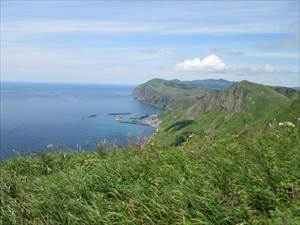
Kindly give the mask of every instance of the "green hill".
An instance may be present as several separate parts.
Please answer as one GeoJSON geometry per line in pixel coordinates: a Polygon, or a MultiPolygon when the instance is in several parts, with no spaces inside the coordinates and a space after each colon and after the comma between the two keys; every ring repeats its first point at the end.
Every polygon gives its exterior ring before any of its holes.
{"type": "Polygon", "coordinates": [[[283,120],[290,121],[295,120],[295,118],[300,118],[300,92],[298,92],[298,97],[294,96],[295,99],[290,102],[287,107],[284,107],[277,112],[275,116],[275,118],[279,121],[285,121],[283,120]]]}
{"type": "Polygon", "coordinates": [[[133,95],[137,100],[147,103],[160,108],[167,109],[173,109],[179,107],[183,107],[188,106],[192,104],[197,101],[200,97],[210,92],[217,90],[223,90],[229,87],[233,83],[225,80],[205,80],[185,81],[173,80],[153,79],[135,88],[133,95]]]}
{"type": "Polygon", "coordinates": [[[273,89],[281,94],[282,94],[288,97],[293,99],[297,98],[298,94],[298,91],[295,89],[286,87],[276,86],[275,87],[269,86],[273,89]]]}
{"type": "Polygon", "coordinates": [[[271,88],[266,86],[253,83],[247,81],[243,81],[232,85],[228,90],[209,93],[201,97],[198,101],[188,108],[181,108],[177,110],[173,110],[162,114],[161,132],[158,133],[157,138],[160,141],[165,141],[169,144],[174,144],[176,145],[184,141],[189,135],[215,135],[219,136],[230,135],[236,133],[243,132],[250,129],[261,126],[271,119],[282,110],[294,101],[271,88]],[[186,121],[187,119],[191,121],[188,125],[179,128],[175,126],[173,129],[167,129],[172,125],[177,123],[186,121]]]}

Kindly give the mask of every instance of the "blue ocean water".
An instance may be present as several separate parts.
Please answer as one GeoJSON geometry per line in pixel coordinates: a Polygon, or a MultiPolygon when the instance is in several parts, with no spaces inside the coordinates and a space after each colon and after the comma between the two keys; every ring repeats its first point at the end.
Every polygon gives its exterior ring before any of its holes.
{"type": "Polygon", "coordinates": [[[0,158],[5,158],[20,154],[28,154],[34,152],[47,151],[47,145],[55,146],[60,149],[77,149],[94,150],[96,143],[105,139],[111,142],[122,145],[127,144],[129,139],[132,142],[136,142],[139,138],[150,135],[154,132],[153,128],[139,125],[118,123],[113,116],[108,115],[108,113],[115,112],[129,112],[133,114],[127,116],[123,116],[123,120],[129,120],[129,117],[150,114],[159,114],[160,110],[134,100],[131,94],[134,87],[129,86],[61,84],[19,83],[1,83],[1,129],[0,158]],[[96,117],[89,117],[95,113],[96,117]]]}

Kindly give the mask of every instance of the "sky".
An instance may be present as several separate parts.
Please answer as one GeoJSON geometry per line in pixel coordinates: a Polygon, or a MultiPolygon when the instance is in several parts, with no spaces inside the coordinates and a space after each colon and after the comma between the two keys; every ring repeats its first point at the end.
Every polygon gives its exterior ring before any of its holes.
{"type": "Polygon", "coordinates": [[[1,81],[72,83],[133,84],[138,84],[157,77],[167,79],[195,80],[213,78],[237,81],[244,80],[265,84],[287,86],[300,86],[300,34],[300,0],[288,1],[271,0],[259,1],[146,1],[84,1],[74,0],[56,1],[31,1],[1,0],[1,81]]]}

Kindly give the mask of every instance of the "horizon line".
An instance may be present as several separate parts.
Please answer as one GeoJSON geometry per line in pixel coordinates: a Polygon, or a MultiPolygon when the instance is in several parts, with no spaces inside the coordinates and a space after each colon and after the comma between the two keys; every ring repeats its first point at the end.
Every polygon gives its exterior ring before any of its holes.
{"type": "Polygon", "coordinates": [[[203,79],[184,80],[176,79],[176,78],[167,80],[169,79],[157,78],[157,77],[148,80],[144,82],[131,84],[125,83],[124,84],[120,83],[100,83],[80,82],[65,82],[45,81],[20,81],[0,80],[0,84],[8,83],[31,84],[48,84],[67,85],[88,85],[92,86],[93,85],[98,86],[96,85],[118,86],[137,86],[144,83],[154,79],[160,79],[170,81],[174,80],[185,81],[194,81],[213,80],[223,80],[231,82],[236,83],[243,81],[247,81],[249,82],[267,86],[280,87],[295,88],[299,89],[300,87],[300,83],[299,86],[286,86],[276,85],[264,84],[259,82],[255,82],[247,80],[236,81],[224,79],[223,78],[213,79],[215,78],[203,79]]]}

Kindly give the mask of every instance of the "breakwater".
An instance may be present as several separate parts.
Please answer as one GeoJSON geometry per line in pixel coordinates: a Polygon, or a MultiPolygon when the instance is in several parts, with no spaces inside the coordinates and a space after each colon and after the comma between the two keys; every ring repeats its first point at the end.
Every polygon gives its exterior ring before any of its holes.
{"type": "Polygon", "coordinates": [[[121,113],[108,113],[108,115],[116,116],[119,115],[128,115],[132,114],[128,112],[125,112],[121,113]]]}
{"type": "Polygon", "coordinates": [[[133,124],[138,125],[147,126],[151,126],[149,124],[141,122],[135,121],[120,121],[119,123],[133,124]]]}

